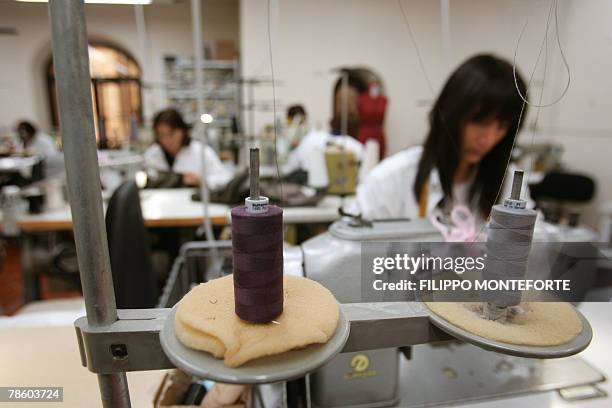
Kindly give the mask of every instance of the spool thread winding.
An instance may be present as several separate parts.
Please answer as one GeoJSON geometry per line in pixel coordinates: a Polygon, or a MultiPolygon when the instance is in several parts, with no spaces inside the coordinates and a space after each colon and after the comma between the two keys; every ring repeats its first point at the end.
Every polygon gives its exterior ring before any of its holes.
{"type": "MultiPolygon", "coordinates": [[[[508,208],[502,205],[497,205],[492,208],[491,217],[488,229],[486,248],[487,259],[485,263],[486,267],[480,279],[504,281],[523,278],[527,270],[527,262],[530,250],[537,213],[533,210],[508,208]]],[[[508,307],[518,305],[523,294],[519,291],[509,291],[482,291],[480,295],[482,300],[498,307],[508,307]]]]}
{"type": "Polygon", "coordinates": [[[275,206],[269,206],[266,213],[249,213],[245,206],[240,206],[232,209],[232,239],[234,279],[235,311],[240,318],[251,323],[267,323],[273,320],[283,312],[283,252],[282,209],[275,206]]]}

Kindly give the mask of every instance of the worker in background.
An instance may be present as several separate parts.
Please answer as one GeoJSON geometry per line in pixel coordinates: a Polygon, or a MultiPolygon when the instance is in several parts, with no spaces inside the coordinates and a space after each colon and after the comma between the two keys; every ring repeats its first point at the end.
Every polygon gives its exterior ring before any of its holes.
{"type": "Polygon", "coordinates": [[[290,151],[296,148],[308,130],[307,119],[307,114],[305,109],[302,105],[296,104],[297,105],[292,105],[287,109],[286,120],[287,126],[286,133],[286,137],[290,151]]]}
{"type": "MultiPolygon", "coordinates": [[[[198,186],[200,182],[200,175],[202,170],[203,144],[198,141],[192,140],[189,133],[191,128],[183,119],[181,115],[177,110],[171,108],[158,112],[155,116],[153,122],[155,141],[144,153],[145,162],[148,169],[164,172],[170,172],[180,175],[180,186],[198,186]]],[[[231,171],[225,168],[212,147],[206,146],[205,155],[208,187],[212,190],[223,188],[232,177],[231,171]]]]}
{"type": "Polygon", "coordinates": [[[312,162],[323,162],[319,160],[313,161],[313,154],[324,154],[326,146],[335,145],[353,153],[357,161],[361,161],[363,154],[363,146],[357,139],[359,128],[359,115],[356,102],[356,98],[364,84],[360,82],[360,79],[347,73],[348,77],[343,86],[343,78],[338,79],[334,87],[333,96],[333,116],[330,122],[330,131],[312,130],[305,135],[298,145],[290,154],[286,164],[283,168],[283,173],[288,174],[297,170],[309,170],[312,162]]]}
{"type": "MultiPolygon", "coordinates": [[[[18,123],[15,130],[24,153],[31,155],[40,157],[42,160],[33,166],[27,177],[23,172],[21,176],[25,177],[28,183],[40,180],[60,177],[64,177],[65,171],[63,156],[52,137],[46,133],[40,130],[31,122],[24,120],[18,123]]],[[[21,182],[16,183],[21,184],[21,182]]]]}
{"type": "MultiPolygon", "coordinates": [[[[454,71],[442,89],[429,115],[429,132],[423,146],[415,147],[397,153],[383,161],[371,171],[357,190],[357,198],[354,210],[367,219],[404,218],[414,219],[427,217],[438,211],[447,216],[455,205],[463,205],[469,209],[477,221],[486,220],[493,205],[508,195],[511,177],[507,177],[504,191],[500,191],[506,172],[515,138],[520,126],[518,117],[527,115],[523,108],[523,103],[516,90],[512,66],[506,61],[491,55],[477,55],[467,60],[454,71]]],[[[525,83],[517,72],[517,84],[522,94],[526,94],[525,83]]]]}
{"type": "Polygon", "coordinates": [[[59,152],[57,147],[51,136],[46,133],[41,131],[32,123],[24,120],[19,122],[16,127],[16,132],[22,144],[22,148],[27,152],[35,155],[39,155],[46,158],[50,158],[56,156],[59,152]]]}

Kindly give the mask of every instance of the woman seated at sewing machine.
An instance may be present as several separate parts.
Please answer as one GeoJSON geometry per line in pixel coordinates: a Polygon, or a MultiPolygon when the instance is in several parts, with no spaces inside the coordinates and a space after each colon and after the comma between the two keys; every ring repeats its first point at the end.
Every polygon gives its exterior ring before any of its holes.
{"type": "MultiPolygon", "coordinates": [[[[181,115],[177,110],[170,108],[159,112],[154,116],[153,125],[156,142],[145,151],[144,156],[147,169],[154,172],[153,178],[157,180],[156,186],[170,186],[174,187],[189,186],[199,186],[202,169],[203,149],[203,144],[198,141],[192,140],[189,133],[191,128],[183,119],[181,115]]],[[[225,168],[212,147],[206,146],[204,155],[206,162],[206,181],[210,189],[214,190],[224,187],[231,178],[231,172],[225,168]]]]}
{"type": "Polygon", "coordinates": [[[357,106],[357,96],[366,86],[361,79],[350,71],[347,71],[347,83],[343,84],[343,77],[339,78],[336,82],[333,91],[333,116],[329,123],[331,131],[323,130],[312,130],[305,135],[289,155],[286,163],[282,170],[285,175],[300,170],[313,171],[312,166],[322,163],[322,159],[318,160],[314,155],[323,155],[327,147],[335,146],[352,153],[356,161],[361,161],[364,147],[357,139],[359,128],[359,112],[357,106]]]}
{"type": "Polygon", "coordinates": [[[60,153],[53,139],[46,133],[39,130],[35,125],[28,121],[20,121],[16,127],[16,131],[20,140],[21,141],[24,153],[27,153],[44,157],[52,157],[60,153]]]}
{"type": "MultiPolygon", "coordinates": [[[[454,71],[442,89],[429,115],[430,128],[424,145],[407,149],[387,158],[371,171],[357,190],[356,212],[360,212],[365,219],[420,218],[450,214],[453,207],[462,206],[470,211],[477,223],[487,219],[492,206],[508,195],[511,177],[503,178],[513,170],[508,167],[515,138],[522,124],[520,117],[526,118],[526,110],[515,86],[512,64],[491,55],[477,55],[467,60],[454,71]]],[[[525,83],[517,72],[516,82],[522,94],[526,94],[525,83]]],[[[524,189],[523,197],[528,199],[528,192],[524,189]]]]}

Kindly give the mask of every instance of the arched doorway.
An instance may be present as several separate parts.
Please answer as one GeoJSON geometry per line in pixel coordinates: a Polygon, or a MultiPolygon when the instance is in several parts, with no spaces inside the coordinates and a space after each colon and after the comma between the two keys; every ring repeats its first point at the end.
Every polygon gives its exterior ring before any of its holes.
{"type": "MultiPolygon", "coordinates": [[[[103,43],[90,43],[89,50],[90,70],[96,139],[100,148],[107,148],[114,149],[122,147],[136,137],[139,126],[142,122],[141,77],[141,70],[136,61],[126,52],[115,46],[103,43]]],[[[55,77],[52,59],[50,59],[46,68],[52,122],[55,127],[59,128],[59,120],[55,84],[55,77]]]]}

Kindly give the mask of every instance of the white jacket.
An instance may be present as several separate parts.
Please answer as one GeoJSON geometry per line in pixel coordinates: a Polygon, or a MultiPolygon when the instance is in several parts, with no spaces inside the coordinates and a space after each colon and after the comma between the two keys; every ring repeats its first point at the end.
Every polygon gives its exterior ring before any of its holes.
{"type": "MultiPolygon", "coordinates": [[[[414,219],[419,217],[419,204],[413,192],[413,187],[418,169],[418,165],[423,151],[422,145],[401,151],[385,159],[371,171],[357,189],[356,204],[350,209],[354,212],[361,212],[366,219],[408,218],[414,219]]],[[[429,178],[427,204],[427,215],[432,214],[444,196],[438,171],[434,168],[431,172],[429,178]]],[[[500,200],[509,196],[511,183],[509,181],[514,169],[511,165],[500,196],[500,200]]],[[[454,188],[454,199],[467,200],[467,188],[454,188]]],[[[529,194],[525,179],[521,196],[530,203],[529,194]]],[[[477,220],[482,221],[477,208],[471,208],[472,213],[476,215],[477,220]]],[[[465,201],[460,204],[467,204],[465,201]]]]}
{"type": "MultiPolygon", "coordinates": [[[[192,173],[196,175],[200,175],[202,170],[202,143],[192,140],[189,145],[183,147],[179,152],[175,158],[172,168],[170,169],[160,144],[155,143],[148,148],[144,154],[145,163],[147,167],[160,171],[170,171],[181,174],[192,173]]],[[[208,187],[213,190],[224,187],[232,178],[232,172],[223,165],[216,153],[210,146],[206,146],[205,155],[208,187]]]]}
{"type": "Polygon", "coordinates": [[[29,150],[36,154],[46,158],[51,158],[60,153],[56,145],[51,136],[41,131],[37,131],[30,142],[24,147],[29,150]]]}
{"type": "MultiPolygon", "coordinates": [[[[327,145],[332,144],[338,146],[343,147],[355,155],[356,160],[361,161],[363,155],[364,147],[359,141],[349,136],[343,136],[333,135],[325,131],[317,131],[313,130],[308,133],[301,141],[299,145],[290,153],[287,162],[283,168],[283,173],[286,174],[298,169],[309,170],[315,154],[324,155],[325,149],[327,145]]],[[[324,162],[324,160],[317,160],[318,163],[324,162]]]]}

